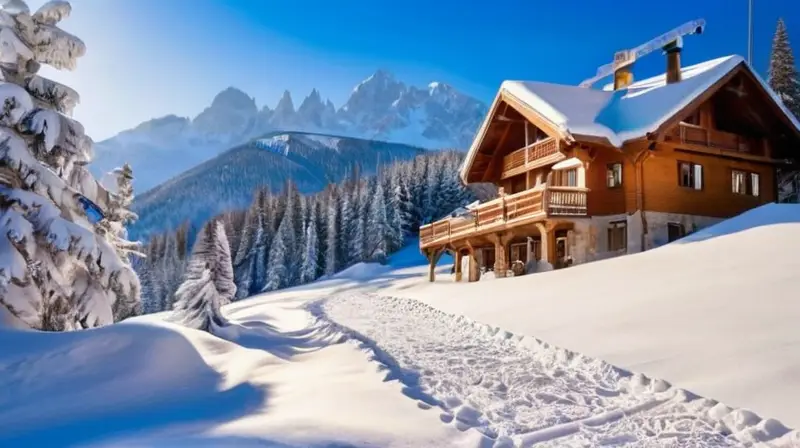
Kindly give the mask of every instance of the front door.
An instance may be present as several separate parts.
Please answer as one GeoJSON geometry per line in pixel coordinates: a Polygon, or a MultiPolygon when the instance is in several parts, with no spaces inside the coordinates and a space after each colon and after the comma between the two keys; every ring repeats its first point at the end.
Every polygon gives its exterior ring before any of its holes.
{"type": "Polygon", "coordinates": [[[557,269],[567,267],[571,265],[571,260],[568,243],[567,230],[556,231],[555,238],[555,268],[557,269]]]}

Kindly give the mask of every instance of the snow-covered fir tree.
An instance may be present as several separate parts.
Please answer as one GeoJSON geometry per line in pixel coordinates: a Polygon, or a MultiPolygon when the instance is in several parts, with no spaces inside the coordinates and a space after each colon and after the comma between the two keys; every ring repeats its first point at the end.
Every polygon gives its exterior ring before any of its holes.
{"type": "Polygon", "coordinates": [[[389,251],[390,240],[392,232],[387,217],[385,196],[380,182],[376,182],[375,191],[373,195],[373,200],[369,209],[369,218],[366,220],[369,231],[366,236],[366,242],[367,248],[366,255],[366,259],[370,261],[384,262],[389,251]]]}
{"type": "Polygon", "coordinates": [[[230,249],[223,223],[215,219],[205,225],[198,236],[187,265],[183,281],[175,294],[174,318],[189,327],[213,333],[215,329],[229,324],[221,313],[220,307],[230,302],[236,293],[230,249]]]}
{"type": "MultiPolygon", "coordinates": [[[[131,256],[142,257],[140,242],[128,242],[126,226],[137,220],[137,215],[129,210],[134,198],[133,189],[133,175],[131,167],[126,163],[123,167],[117,168],[113,171],[116,182],[116,191],[109,195],[109,205],[104,217],[96,226],[97,230],[115,247],[122,262],[131,263],[131,256]]],[[[114,320],[119,321],[129,317],[141,314],[140,294],[124,296],[119,296],[113,306],[114,320]]]]}
{"type": "Polygon", "coordinates": [[[789,40],[788,32],[783,19],[779,19],[777,25],[775,34],[773,40],[768,77],[769,83],[772,88],[779,96],[787,108],[794,113],[794,115],[800,119],[800,81],[792,49],[789,40]]]}
{"type": "Polygon", "coordinates": [[[288,212],[282,220],[269,253],[269,269],[267,275],[266,284],[263,289],[266,291],[272,291],[290,286],[292,285],[289,269],[290,263],[290,248],[295,247],[294,234],[292,226],[293,219],[288,212]]]}
{"type": "Polygon", "coordinates": [[[328,200],[326,234],[326,248],[327,252],[325,258],[325,275],[332,275],[342,268],[342,254],[340,242],[341,224],[342,222],[340,213],[342,209],[339,195],[337,193],[338,189],[332,189],[328,200]]]}
{"type": "Polygon", "coordinates": [[[311,208],[312,212],[309,218],[304,239],[304,243],[305,247],[300,275],[300,283],[308,283],[317,279],[318,275],[318,260],[319,242],[317,232],[317,225],[316,208],[311,208]]]}
{"type": "Polygon", "coordinates": [[[391,239],[391,250],[396,250],[402,247],[405,237],[411,234],[411,213],[410,215],[411,204],[406,186],[400,175],[400,170],[393,170],[390,185],[391,189],[392,188],[389,207],[392,211],[390,226],[392,230],[391,239]]]}
{"type": "Polygon", "coordinates": [[[5,104],[0,116],[0,224],[4,236],[0,241],[0,305],[22,325],[43,330],[70,330],[100,326],[114,322],[114,307],[118,300],[138,300],[140,285],[138,277],[129,263],[121,258],[116,246],[109,243],[97,224],[109,209],[113,196],[92,177],[85,165],[91,161],[93,142],[85,133],[82,125],[70,117],[79,99],[75,90],[37,74],[42,64],[58,69],[74,69],[78,58],[85,54],[85,45],[79,38],[58,28],[57,24],[71,14],[71,5],[64,1],[50,1],[33,14],[23,0],[3,3],[0,11],[3,27],[0,37],[0,96],[5,104]]]}

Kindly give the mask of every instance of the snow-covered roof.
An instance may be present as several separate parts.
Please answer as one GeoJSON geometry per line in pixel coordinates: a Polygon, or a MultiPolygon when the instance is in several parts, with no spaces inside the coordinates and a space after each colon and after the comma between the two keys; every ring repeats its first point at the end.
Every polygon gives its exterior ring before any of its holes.
{"type": "MultiPolygon", "coordinates": [[[[495,104],[504,96],[510,96],[537,113],[562,133],[566,140],[601,139],[616,147],[622,147],[624,142],[643,137],[655,131],[737,67],[743,65],[763,86],[800,134],[800,123],[782,103],[773,91],[745,61],[741,56],[732,55],[681,68],[681,82],[668,84],[664,74],[636,82],[625,88],[614,91],[612,85],[606,85],[601,89],[585,88],[577,86],[528,81],[506,81],[502,83],[495,104]]],[[[462,177],[466,178],[466,173],[473,157],[492,118],[490,111],[478,133],[463,167],[462,177]]]]}

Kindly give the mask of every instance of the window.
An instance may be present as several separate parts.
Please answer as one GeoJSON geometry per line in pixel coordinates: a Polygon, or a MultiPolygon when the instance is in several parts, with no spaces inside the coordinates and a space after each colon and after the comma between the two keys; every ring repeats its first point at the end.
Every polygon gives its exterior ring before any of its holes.
{"type": "Polygon", "coordinates": [[[577,169],[571,169],[567,170],[554,170],[554,175],[557,187],[558,186],[577,187],[577,169]]]}
{"type": "Polygon", "coordinates": [[[759,196],[760,192],[760,174],[736,170],[732,170],[732,192],[738,194],[744,195],[759,196]]]}
{"type": "Polygon", "coordinates": [[[618,187],[622,185],[622,163],[614,163],[607,166],[607,186],[610,188],[614,188],[618,187]]]}
{"type": "Polygon", "coordinates": [[[679,177],[678,182],[680,186],[690,188],[697,190],[703,190],[703,167],[700,165],[688,162],[678,162],[678,175],[679,177]]]}
{"type": "Polygon", "coordinates": [[[667,223],[668,237],[668,242],[672,242],[685,236],[685,230],[683,225],[679,223],[667,223]]]}
{"type": "Polygon", "coordinates": [[[618,251],[627,249],[627,227],[625,221],[609,222],[608,235],[608,251],[618,251]]]}

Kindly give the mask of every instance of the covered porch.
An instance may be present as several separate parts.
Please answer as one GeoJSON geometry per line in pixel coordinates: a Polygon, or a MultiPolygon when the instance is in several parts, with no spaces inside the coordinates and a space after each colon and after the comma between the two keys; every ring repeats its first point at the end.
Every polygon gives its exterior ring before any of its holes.
{"type": "Polygon", "coordinates": [[[568,239],[572,238],[573,222],[562,220],[543,219],[538,221],[503,230],[462,236],[437,246],[429,246],[422,249],[429,263],[428,269],[429,281],[435,281],[437,264],[444,253],[451,253],[454,259],[452,270],[456,282],[468,281],[473,282],[480,280],[481,275],[491,271],[499,278],[568,267],[571,263],[570,244],[568,239]]]}

